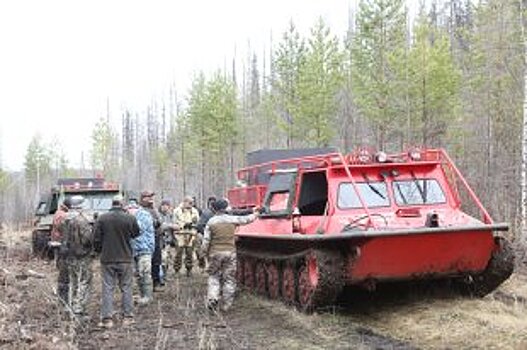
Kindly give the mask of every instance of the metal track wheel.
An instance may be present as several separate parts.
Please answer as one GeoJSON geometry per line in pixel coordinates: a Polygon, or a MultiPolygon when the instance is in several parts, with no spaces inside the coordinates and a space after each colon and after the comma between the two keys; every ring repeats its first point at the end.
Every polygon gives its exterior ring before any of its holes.
{"type": "Polygon", "coordinates": [[[243,263],[244,283],[245,287],[249,290],[253,290],[255,286],[254,271],[254,260],[250,258],[245,258],[243,263]]]}
{"type": "Polygon", "coordinates": [[[283,269],[282,280],[282,296],[285,302],[289,304],[296,304],[296,271],[295,266],[291,263],[287,263],[283,269]]]}
{"type": "Polygon", "coordinates": [[[316,308],[334,303],[343,286],[343,261],[339,252],[331,250],[326,251],[322,250],[311,250],[305,257],[301,266],[299,274],[298,292],[299,296],[299,306],[303,311],[310,312],[316,308]]]}
{"type": "Polygon", "coordinates": [[[264,261],[260,260],[256,262],[255,271],[255,289],[258,294],[263,295],[267,295],[266,278],[266,267],[264,261]]]}
{"type": "Polygon", "coordinates": [[[237,262],[237,266],[236,275],[237,283],[241,285],[244,285],[244,274],[243,265],[244,257],[238,257],[237,262]]]}
{"type": "Polygon", "coordinates": [[[279,271],[278,264],[275,262],[270,262],[267,266],[267,272],[268,290],[268,294],[270,298],[274,299],[278,299],[280,295],[280,284],[279,271]]]}

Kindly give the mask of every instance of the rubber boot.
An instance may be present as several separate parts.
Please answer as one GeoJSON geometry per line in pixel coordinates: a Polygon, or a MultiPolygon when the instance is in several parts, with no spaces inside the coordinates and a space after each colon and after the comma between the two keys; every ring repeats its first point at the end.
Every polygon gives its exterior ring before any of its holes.
{"type": "Polygon", "coordinates": [[[149,284],[145,284],[141,285],[140,290],[141,298],[137,302],[141,305],[146,305],[150,303],[153,297],[153,288],[152,284],[148,283],[149,284]]]}

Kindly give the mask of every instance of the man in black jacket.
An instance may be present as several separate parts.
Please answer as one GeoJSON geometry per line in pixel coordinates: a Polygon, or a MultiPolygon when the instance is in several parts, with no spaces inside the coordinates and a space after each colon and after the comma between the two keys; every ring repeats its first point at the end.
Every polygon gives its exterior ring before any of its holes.
{"type": "Polygon", "coordinates": [[[101,215],[96,222],[95,231],[95,249],[101,253],[102,285],[101,326],[108,328],[113,327],[113,294],[115,286],[115,281],[117,281],[122,294],[122,304],[124,317],[123,324],[128,325],[133,323],[133,299],[132,295],[133,273],[133,256],[130,240],[138,236],[140,232],[136,219],[125,211],[123,207],[123,199],[120,195],[113,198],[111,210],[107,213],[101,215]]]}

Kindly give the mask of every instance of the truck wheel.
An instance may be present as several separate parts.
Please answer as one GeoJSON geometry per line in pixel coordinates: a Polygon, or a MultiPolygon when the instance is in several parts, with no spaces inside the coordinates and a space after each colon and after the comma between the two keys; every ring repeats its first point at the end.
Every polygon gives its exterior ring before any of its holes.
{"type": "Polygon", "coordinates": [[[466,282],[466,286],[465,291],[472,296],[483,297],[496,289],[506,280],[510,277],[514,269],[514,262],[515,258],[513,250],[509,241],[501,237],[496,237],[495,241],[498,248],[493,254],[485,270],[480,275],[473,276],[472,281],[466,282]]]}

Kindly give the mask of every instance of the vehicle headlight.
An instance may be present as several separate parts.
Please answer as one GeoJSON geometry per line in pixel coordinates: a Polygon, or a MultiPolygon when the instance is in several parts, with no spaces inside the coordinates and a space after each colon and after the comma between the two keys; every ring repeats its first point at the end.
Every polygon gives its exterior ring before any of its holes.
{"type": "Polygon", "coordinates": [[[380,151],[378,152],[377,152],[375,156],[375,160],[380,163],[385,163],[387,160],[387,154],[384,152],[380,151]]]}

